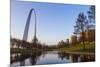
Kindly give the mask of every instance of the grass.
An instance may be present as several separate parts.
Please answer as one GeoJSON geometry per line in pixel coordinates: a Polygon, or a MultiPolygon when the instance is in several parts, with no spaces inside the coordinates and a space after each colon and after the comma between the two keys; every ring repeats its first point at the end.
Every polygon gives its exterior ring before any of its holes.
{"type": "Polygon", "coordinates": [[[83,51],[83,45],[81,44],[77,44],[74,46],[67,48],[69,47],[66,47],[58,49],[59,50],[64,51],[77,52],[95,52],[95,42],[91,42],[89,45],[86,41],[85,44],[85,49],[83,51]]]}
{"type": "Polygon", "coordinates": [[[31,53],[35,51],[35,52],[38,51],[42,51],[40,50],[35,48],[29,49],[25,49],[15,48],[11,48],[11,51],[9,52],[14,53],[31,53]]]}

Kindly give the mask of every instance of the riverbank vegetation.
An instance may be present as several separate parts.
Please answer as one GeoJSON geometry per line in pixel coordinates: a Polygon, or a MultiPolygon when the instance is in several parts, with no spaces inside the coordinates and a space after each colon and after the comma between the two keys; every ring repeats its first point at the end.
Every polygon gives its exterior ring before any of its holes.
{"type": "Polygon", "coordinates": [[[58,50],[62,51],[71,52],[95,52],[95,42],[91,42],[89,45],[86,41],[85,43],[85,49],[83,51],[83,44],[81,43],[71,47],[67,47],[59,48],[58,50]]]}
{"type": "Polygon", "coordinates": [[[80,52],[93,53],[95,52],[95,42],[91,42],[89,45],[88,42],[85,42],[85,49],[83,51],[83,47],[82,43],[76,45],[69,47],[71,46],[67,47],[57,48],[52,48],[48,47],[47,49],[43,49],[33,48],[32,49],[28,48],[27,49],[13,48],[11,49],[11,53],[31,53],[35,51],[35,52],[38,51],[36,52],[43,51],[41,52],[46,51],[58,51],[71,52],[80,52]]]}

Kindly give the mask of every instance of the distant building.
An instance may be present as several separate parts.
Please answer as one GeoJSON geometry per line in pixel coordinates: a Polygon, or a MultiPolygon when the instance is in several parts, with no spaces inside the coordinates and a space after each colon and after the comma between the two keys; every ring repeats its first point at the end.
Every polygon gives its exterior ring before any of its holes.
{"type": "Polygon", "coordinates": [[[91,42],[91,41],[95,41],[95,30],[93,29],[89,30],[86,32],[86,40],[87,40],[91,42]]]}
{"type": "Polygon", "coordinates": [[[72,46],[73,45],[76,45],[77,43],[77,36],[73,35],[72,34],[70,42],[72,46]]]}
{"type": "Polygon", "coordinates": [[[86,37],[84,36],[86,36],[86,32],[80,32],[79,41],[80,42],[84,41],[82,40],[86,41],[86,37]]]}
{"type": "Polygon", "coordinates": [[[69,39],[66,39],[66,43],[69,44],[69,39]]]}
{"type": "MultiPolygon", "coordinates": [[[[94,29],[90,29],[90,30],[84,32],[84,40],[87,41],[91,41],[89,42],[94,41],[95,41],[95,30],[94,29]]],[[[82,41],[82,33],[81,31],[79,40],[82,41]]]]}

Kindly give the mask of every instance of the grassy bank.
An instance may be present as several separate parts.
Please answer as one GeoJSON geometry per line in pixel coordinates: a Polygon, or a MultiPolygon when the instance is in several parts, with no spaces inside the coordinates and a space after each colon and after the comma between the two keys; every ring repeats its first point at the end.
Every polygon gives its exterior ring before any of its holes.
{"type": "Polygon", "coordinates": [[[62,51],[73,52],[95,52],[95,42],[91,42],[89,45],[86,41],[85,44],[85,49],[83,51],[83,44],[77,44],[75,45],[70,47],[66,47],[58,49],[58,50],[62,51]]]}
{"type": "Polygon", "coordinates": [[[54,51],[50,49],[44,49],[32,48],[23,49],[19,48],[11,48],[10,52],[13,53],[30,53],[35,52],[39,52],[43,51],[41,52],[46,51],[54,51]]]}
{"type": "Polygon", "coordinates": [[[14,53],[30,53],[38,51],[40,51],[42,50],[34,48],[30,49],[25,49],[15,48],[11,48],[11,51],[9,52],[14,53]]]}
{"type": "Polygon", "coordinates": [[[35,51],[35,52],[38,51],[58,51],[71,52],[80,52],[78,53],[82,52],[85,53],[83,52],[88,53],[95,53],[95,42],[91,42],[89,45],[86,41],[85,43],[85,50],[83,50],[83,44],[79,43],[81,44],[77,44],[75,45],[70,47],[66,47],[57,49],[45,49],[31,48],[25,49],[15,48],[11,48],[11,53],[31,53],[35,51]]]}

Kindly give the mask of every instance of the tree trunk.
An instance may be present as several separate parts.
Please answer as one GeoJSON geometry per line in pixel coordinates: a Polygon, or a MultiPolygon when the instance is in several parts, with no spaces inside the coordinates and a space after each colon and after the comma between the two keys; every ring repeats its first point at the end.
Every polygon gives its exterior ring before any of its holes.
{"type": "Polygon", "coordinates": [[[82,32],[82,38],[83,46],[83,50],[85,50],[85,48],[84,37],[84,35],[85,37],[84,32],[82,32]]]}

